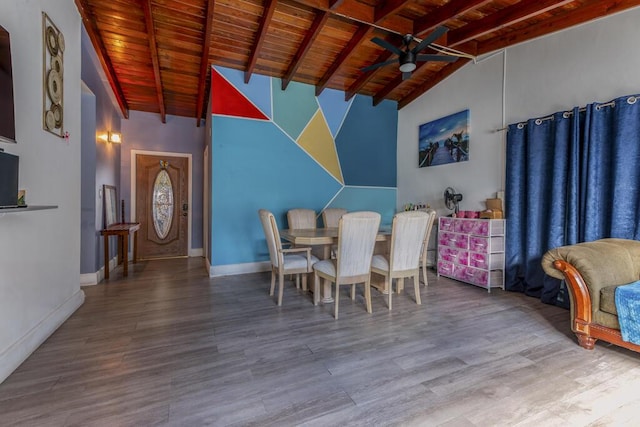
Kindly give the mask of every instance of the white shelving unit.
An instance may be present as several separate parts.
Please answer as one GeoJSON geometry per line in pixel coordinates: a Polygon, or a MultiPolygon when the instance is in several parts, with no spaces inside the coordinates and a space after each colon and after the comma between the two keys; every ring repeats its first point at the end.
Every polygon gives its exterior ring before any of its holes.
{"type": "Polygon", "coordinates": [[[475,219],[440,217],[438,229],[438,251],[437,274],[484,288],[490,292],[491,288],[498,287],[504,289],[505,245],[505,219],[475,219]]]}

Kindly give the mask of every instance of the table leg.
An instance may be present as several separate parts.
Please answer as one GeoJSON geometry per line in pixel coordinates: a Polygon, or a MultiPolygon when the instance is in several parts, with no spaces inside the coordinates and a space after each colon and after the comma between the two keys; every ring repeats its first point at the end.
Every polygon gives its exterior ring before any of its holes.
{"type": "Polygon", "coordinates": [[[138,235],[137,231],[133,231],[133,237],[134,241],[133,250],[133,263],[135,264],[137,261],[138,241],[138,235]]]}
{"type": "Polygon", "coordinates": [[[104,276],[105,280],[109,280],[109,238],[108,234],[103,236],[104,242],[104,276]]]}
{"type": "Polygon", "coordinates": [[[122,236],[122,240],[123,260],[124,265],[123,268],[123,276],[128,276],[128,254],[129,238],[129,234],[127,231],[126,235],[122,236]]]}

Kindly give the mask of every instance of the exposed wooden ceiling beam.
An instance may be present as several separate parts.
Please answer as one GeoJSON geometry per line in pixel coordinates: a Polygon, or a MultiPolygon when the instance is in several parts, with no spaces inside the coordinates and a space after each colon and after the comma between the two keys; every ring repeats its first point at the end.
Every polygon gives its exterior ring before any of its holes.
{"type": "Polygon", "coordinates": [[[317,85],[315,90],[316,96],[319,96],[327,86],[331,78],[340,67],[349,57],[360,43],[372,33],[373,28],[366,25],[361,25],[352,37],[347,45],[325,73],[317,85]]]}
{"type": "Polygon", "coordinates": [[[207,3],[205,12],[206,16],[203,39],[203,46],[200,64],[199,80],[198,85],[198,92],[196,108],[196,113],[197,125],[199,128],[203,112],[203,108],[206,85],[206,81],[208,76],[209,58],[209,54],[211,43],[211,36],[213,25],[212,26],[215,0],[207,0],[207,3]]]}
{"type": "Polygon", "coordinates": [[[482,54],[494,51],[515,44],[551,33],[566,29],[570,27],[602,17],[623,11],[640,5],[640,0],[630,0],[611,2],[604,2],[600,0],[590,0],[583,3],[583,7],[578,10],[569,10],[552,18],[546,20],[542,23],[502,36],[496,37],[485,41],[479,44],[478,49],[478,54],[482,54]]]}
{"type": "Polygon", "coordinates": [[[469,62],[470,60],[466,58],[461,58],[455,62],[448,64],[440,70],[431,78],[415,89],[408,95],[398,101],[398,110],[404,107],[433,87],[437,84],[469,62]]]}
{"type": "Polygon", "coordinates": [[[387,17],[396,13],[404,7],[411,0],[388,0],[375,7],[374,14],[374,22],[378,23],[387,17]]]}
{"type": "Polygon", "coordinates": [[[153,21],[151,6],[151,0],[147,0],[143,2],[143,7],[145,18],[145,22],[147,30],[148,40],[151,56],[154,74],[156,90],[161,119],[161,123],[166,123],[166,116],[162,82],[160,72],[157,44],[155,34],[155,27],[153,21]]]}
{"type": "Polygon", "coordinates": [[[448,33],[448,40],[449,46],[454,46],[508,26],[509,26],[573,2],[575,0],[524,0],[500,10],[479,20],[470,23],[457,29],[453,30],[448,33]]]}
{"type": "Polygon", "coordinates": [[[249,56],[249,60],[244,75],[244,82],[249,83],[250,78],[257,62],[258,56],[263,44],[269,25],[270,24],[277,5],[277,0],[266,0],[265,2],[263,11],[258,30],[256,34],[256,39],[249,56]]]}
{"type": "Polygon", "coordinates": [[[414,27],[414,34],[419,37],[431,31],[437,27],[442,25],[447,21],[455,17],[463,14],[489,3],[492,0],[452,0],[442,6],[434,10],[415,22],[414,27]]]}
{"type": "Polygon", "coordinates": [[[306,56],[309,52],[311,47],[330,15],[329,11],[319,11],[306,34],[287,71],[282,79],[282,90],[285,90],[288,85],[291,81],[297,70],[306,56]]]}
{"type": "Polygon", "coordinates": [[[82,20],[105,73],[124,118],[129,118],[129,107],[117,78],[114,68],[102,39],[95,20],[88,4],[86,0],[75,0],[76,6],[82,18],[82,20]]]}
{"type": "MultiPolygon", "coordinates": [[[[375,25],[377,21],[375,17],[375,7],[355,0],[334,1],[324,0],[291,0],[292,2],[307,6],[313,9],[325,11],[353,22],[375,25]]],[[[413,32],[413,20],[398,15],[388,16],[385,22],[384,27],[390,31],[399,34],[405,34],[413,32]]]]}
{"type": "MultiPolygon", "coordinates": [[[[345,94],[345,100],[347,101],[359,92],[369,81],[373,76],[380,68],[377,68],[363,73],[347,90],[345,94]]],[[[372,64],[375,64],[380,62],[384,62],[390,59],[393,54],[392,52],[385,50],[380,54],[372,64]]]]}

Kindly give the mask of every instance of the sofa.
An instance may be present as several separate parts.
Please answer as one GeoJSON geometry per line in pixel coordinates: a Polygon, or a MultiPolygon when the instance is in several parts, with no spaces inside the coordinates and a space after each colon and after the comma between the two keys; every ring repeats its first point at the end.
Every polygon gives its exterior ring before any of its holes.
{"type": "Polygon", "coordinates": [[[635,351],[640,352],[640,346],[622,340],[615,301],[615,290],[618,286],[631,283],[640,279],[640,241],[608,238],[599,240],[560,247],[549,250],[542,258],[542,266],[546,274],[556,278],[565,280],[570,295],[571,327],[581,346],[589,350],[593,349],[597,339],[635,351]]]}

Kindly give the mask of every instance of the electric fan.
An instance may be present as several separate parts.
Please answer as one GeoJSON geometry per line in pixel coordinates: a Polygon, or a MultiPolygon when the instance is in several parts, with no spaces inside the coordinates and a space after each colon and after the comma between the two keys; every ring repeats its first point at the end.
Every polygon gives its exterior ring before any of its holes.
{"type": "Polygon", "coordinates": [[[451,187],[447,187],[444,192],[445,205],[449,210],[453,210],[457,214],[459,210],[459,203],[463,198],[462,194],[458,193],[455,189],[451,187]]]}

